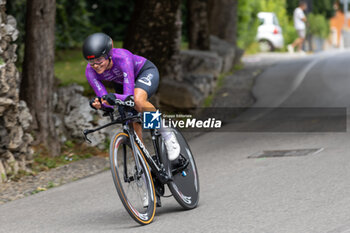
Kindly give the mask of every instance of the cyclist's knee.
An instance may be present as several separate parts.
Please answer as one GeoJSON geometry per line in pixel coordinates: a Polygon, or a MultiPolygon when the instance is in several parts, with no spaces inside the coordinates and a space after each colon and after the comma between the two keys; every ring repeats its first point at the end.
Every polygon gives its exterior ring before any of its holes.
{"type": "Polygon", "coordinates": [[[148,100],[145,100],[141,98],[142,99],[137,98],[136,97],[134,101],[135,103],[135,107],[136,111],[141,112],[142,112],[143,107],[144,108],[147,101],[148,100]]]}

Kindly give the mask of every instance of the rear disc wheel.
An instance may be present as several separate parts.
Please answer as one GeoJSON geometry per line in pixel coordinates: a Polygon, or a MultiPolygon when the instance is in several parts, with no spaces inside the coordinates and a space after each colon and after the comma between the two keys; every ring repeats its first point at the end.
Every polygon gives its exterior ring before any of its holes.
{"type": "Polygon", "coordinates": [[[179,143],[181,148],[180,155],[178,159],[172,162],[168,161],[166,150],[164,143],[161,143],[161,153],[162,161],[168,173],[171,177],[174,180],[168,184],[170,190],[174,197],[181,206],[186,209],[191,209],[195,208],[198,204],[199,200],[199,182],[198,173],[194,158],[189,146],[186,140],[180,132],[176,129],[168,128],[170,130],[174,133],[179,143]],[[174,172],[179,166],[179,158],[182,158],[183,160],[188,162],[186,168],[180,171],[174,172]]]}

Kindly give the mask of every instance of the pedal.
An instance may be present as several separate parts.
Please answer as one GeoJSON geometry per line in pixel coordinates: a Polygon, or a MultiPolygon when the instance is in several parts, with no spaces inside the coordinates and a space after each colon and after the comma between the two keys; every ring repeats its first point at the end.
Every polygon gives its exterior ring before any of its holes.
{"type": "Polygon", "coordinates": [[[154,181],[155,187],[156,195],[161,196],[163,196],[165,192],[165,190],[164,185],[159,183],[157,180],[155,183],[154,181]]]}
{"type": "MultiPolygon", "coordinates": [[[[172,163],[172,174],[174,175],[181,172],[185,170],[189,164],[189,160],[184,157],[184,156],[180,154],[180,158],[179,158],[172,163]]],[[[183,175],[184,177],[184,174],[183,175]]]]}

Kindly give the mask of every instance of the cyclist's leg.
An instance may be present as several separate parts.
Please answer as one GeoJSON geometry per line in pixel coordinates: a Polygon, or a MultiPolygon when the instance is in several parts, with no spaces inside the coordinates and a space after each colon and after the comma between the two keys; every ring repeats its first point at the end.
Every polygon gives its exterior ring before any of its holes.
{"type": "Polygon", "coordinates": [[[138,112],[149,111],[156,111],[156,109],[154,105],[148,101],[148,95],[146,91],[144,89],[140,88],[135,88],[134,90],[134,94],[135,108],[138,112]]]}
{"type": "Polygon", "coordinates": [[[144,66],[141,70],[139,74],[137,76],[135,80],[135,87],[134,94],[135,108],[138,112],[149,111],[155,111],[156,109],[148,100],[151,96],[155,94],[158,88],[159,84],[159,73],[157,68],[153,63],[148,60],[147,60],[144,66]]]}
{"type": "MultiPolygon", "coordinates": [[[[134,96],[135,106],[136,111],[140,112],[147,111],[156,111],[156,109],[147,99],[148,95],[146,91],[140,88],[135,88],[134,92],[134,96]]],[[[142,140],[142,128],[141,124],[134,122],[133,125],[135,131],[140,139],[142,140]]]]}
{"type": "MultiPolygon", "coordinates": [[[[146,61],[145,65],[137,76],[135,82],[134,96],[135,106],[136,111],[140,112],[149,111],[157,111],[154,105],[147,100],[153,95],[154,95],[158,88],[159,82],[159,73],[157,68],[151,61],[146,61]]],[[[142,128],[140,124],[134,122],[134,128],[140,139],[142,139],[142,128]]]]}
{"type": "MultiPolygon", "coordinates": [[[[135,101],[135,108],[138,112],[151,111],[156,111],[156,108],[148,100],[152,94],[156,92],[158,86],[159,80],[159,74],[157,69],[152,63],[148,68],[142,71],[138,76],[135,83],[134,99],[135,101]]],[[[167,149],[168,155],[169,160],[175,160],[179,156],[180,150],[180,146],[176,138],[175,134],[170,131],[166,130],[162,125],[159,130],[164,141],[167,149]]],[[[140,135],[142,131],[141,126],[136,126],[136,129],[138,129],[138,135],[140,135]]]]}
{"type": "Polygon", "coordinates": [[[141,124],[140,124],[136,122],[131,123],[133,124],[133,127],[137,135],[142,142],[143,142],[142,135],[142,128],[141,124]]]}

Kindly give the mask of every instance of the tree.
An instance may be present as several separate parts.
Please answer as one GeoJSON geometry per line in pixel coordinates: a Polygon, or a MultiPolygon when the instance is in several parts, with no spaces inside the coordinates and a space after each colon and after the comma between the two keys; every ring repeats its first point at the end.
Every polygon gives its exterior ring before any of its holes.
{"type": "Polygon", "coordinates": [[[60,145],[55,130],[53,115],[53,98],[54,76],[54,62],[55,40],[55,13],[56,11],[55,0],[27,0],[26,28],[25,43],[25,54],[23,66],[23,76],[20,88],[20,98],[26,101],[33,117],[33,127],[36,131],[36,142],[41,142],[49,149],[53,156],[60,154],[60,145]]]}
{"type": "MultiPolygon", "coordinates": [[[[56,49],[64,49],[75,48],[81,45],[82,41],[86,38],[87,35],[95,32],[100,30],[98,26],[102,26],[100,23],[94,22],[97,26],[92,26],[92,19],[90,19],[94,16],[88,9],[88,5],[86,0],[77,0],[73,1],[69,0],[56,0],[56,11],[55,34],[55,41],[56,49]]],[[[107,22],[111,21],[113,20],[106,20],[106,18],[102,18],[107,22]]]]}
{"type": "Polygon", "coordinates": [[[209,22],[210,34],[214,35],[235,45],[236,45],[237,35],[237,12],[238,0],[209,0],[208,2],[209,22]]]}
{"type": "Polygon", "coordinates": [[[114,39],[112,40],[123,40],[126,33],[127,26],[130,20],[133,11],[134,5],[135,0],[122,1],[114,0],[116,1],[94,0],[84,0],[89,5],[88,10],[91,14],[90,21],[94,23],[94,25],[99,27],[102,31],[106,33],[114,39]]]}
{"type": "Polygon", "coordinates": [[[207,6],[208,0],[187,0],[188,16],[188,28],[189,48],[192,49],[205,50],[209,50],[210,46],[209,33],[209,26],[207,10],[207,6]]]}
{"type": "Polygon", "coordinates": [[[336,1],[334,0],[313,0],[312,3],[313,1],[312,9],[312,13],[317,14],[321,14],[325,16],[328,19],[334,16],[335,11],[334,10],[334,5],[336,1]]]}
{"type": "Polygon", "coordinates": [[[261,0],[247,0],[243,1],[239,1],[238,4],[239,11],[237,11],[238,18],[237,33],[237,46],[243,49],[247,49],[255,40],[257,32],[257,29],[259,25],[259,21],[257,17],[258,12],[261,11],[261,0]]]}
{"type": "MultiPolygon", "coordinates": [[[[334,7],[333,7],[336,1],[337,0],[305,0],[306,3],[307,1],[308,7],[307,13],[321,14],[324,15],[327,19],[331,18],[334,14],[334,7]]],[[[287,0],[287,10],[289,15],[292,16],[295,9],[296,8],[298,7],[300,0],[287,0]]]]}
{"type": "Polygon", "coordinates": [[[135,53],[145,57],[154,63],[158,68],[162,78],[180,79],[180,72],[181,68],[179,60],[180,58],[181,31],[181,13],[180,8],[181,4],[181,0],[164,1],[162,0],[136,0],[133,14],[130,23],[128,27],[127,34],[124,40],[124,47],[129,50],[135,53]]]}

